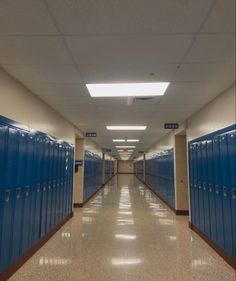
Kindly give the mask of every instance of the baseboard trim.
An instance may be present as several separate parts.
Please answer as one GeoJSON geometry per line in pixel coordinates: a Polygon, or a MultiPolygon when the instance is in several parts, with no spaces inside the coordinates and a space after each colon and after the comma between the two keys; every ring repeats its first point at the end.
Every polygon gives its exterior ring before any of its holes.
{"type": "Polygon", "coordinates": [[[136,176],[138,180],[144,184],[154,195],[158,197],[161,201],[167,205],[169,209],[174,212],[177,216],[187,216],[189,215],[189,211],[187,210],[177,210],[174,208],[164,199],[157,193],[145,182],[141,180],[136,176]]]}
{"type": "Polygon", "coordinates": [[[112,180],[111,179],[115,176],[117,175],[115,174],[103,184],[92,194],[82,203],[74,203],[73,206],[75,208],[83,208],[85,204],[86,204],[102,189],[103,189],[108,182],[112,180]]]}
{"type": "Polygon", "coordinates": [[[73,212],[72,212],[66,217],[57,225],[47,234],[40,240],[29,250],[2,273],[0,273],[0,279],[1,281],[5,281],[9,279],[19,268],[23,266],[23,264],[27,262],[46,242],[64,225],[67,221],[73,217],[73,212]]]}
{"type": "Polygon", "coordinates": [[[194,225],[190,222],[189,223],[189,228],[191,229],[196,233],[211,247],[223,258],[226,262],[236,270],[236,260],[232,257],[230,256],[226,253],[217,245],[211,240],[203,233],[194,225]]]}

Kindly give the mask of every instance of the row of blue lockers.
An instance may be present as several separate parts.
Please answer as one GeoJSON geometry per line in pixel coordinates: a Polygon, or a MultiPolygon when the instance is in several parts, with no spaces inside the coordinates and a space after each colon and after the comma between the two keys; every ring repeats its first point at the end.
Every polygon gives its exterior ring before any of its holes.
{"type": "MultiPolygon", "coordinates": [[[[174,152],[173,147],[172,149],[166,150],[161,153],[155,155],[151,158],[145,161],[145,181],[147,185],[170,205],[175,209],[175,200],[174,177],[174,152]]],[[[140,160],[135,162],[135,168],[137,176],[143,181],[143,177],[144,161],[140,160]]]]}
{"type": "Polygon", "coordinates": [[[29,131],[12,121],[0,116],[0,225],[0,272],[2,272],[26,252],[67,216],[72,212],[73,163],[74,147],[68,143],[60,141],[45,134],[38,132],[29,131]]]}
{"type": "MultiPolygon", "coordinates": [[[[84,202],[92,195],[102,186],[103,182],[103,162],[102,158],[98,155],[89,151],[85,151],[84,158],[84,193],[83,198],[84,202]]],[[[114,174],[114,161],[110,160],[105,160],[104,175],[104,179],[106,183],[114,174]]]]}
{"type": "Polygon", "coordinates": [[[191,221],[196,227],[230,256],[236,258],[236,128],[235,125],[191,141],[189,144],[189,171],[190,191],[191,213],[191,221]]]}

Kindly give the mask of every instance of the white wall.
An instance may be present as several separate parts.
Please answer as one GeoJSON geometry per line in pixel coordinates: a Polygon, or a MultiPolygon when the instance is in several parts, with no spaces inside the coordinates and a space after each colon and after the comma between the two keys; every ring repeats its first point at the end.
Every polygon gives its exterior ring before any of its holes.
{"type": "Polygon", "coordinates": [[[188,119],[187,126],[187,135],[188,141],[210,133],[226,127],[236,123],[236,112],[235,108],[236,106],[235,89],[235,85],[229,89],[225,92],[220,95],[215,99],[200,110],[188,119]]]}
{"type": "Polygon", "coordinates": [[[4,70],[0,68],[0,115],[21,123],[25,125],[30,129],[34,129],[48,134],[71,143],[75,143],[75,129],[73,125],[48,105],[41,100],[13,78],[7,74],[4,70]]]}

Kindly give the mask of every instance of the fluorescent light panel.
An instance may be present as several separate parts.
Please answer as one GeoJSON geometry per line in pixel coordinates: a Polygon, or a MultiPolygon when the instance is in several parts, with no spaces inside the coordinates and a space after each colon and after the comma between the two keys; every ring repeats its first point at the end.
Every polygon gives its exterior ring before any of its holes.
{"type": "Polygon", "coordinates": [[[118,97],[145,96],[160,96],[164,95],[165,92],[169,85],[169,82],[153,82],[149,83],[119,83],[97,84],[86,84],[86,86],[89,92],[91,97],[118,97]]]}
{"type": "Polygon", "coordinates": [[[116,142],[139,142],[139,140],[137,139],[126,139],[128,140],[122,139],[114,139],[111,141],[116,142]]]}
{"type": "Polygon", "coordinates": [[[125,142],[125,139],[114,139],[111,141],[116,142],[125,142]]]}
{"type": "Polygon", "coordinates": [[[119,152],[133,152],[135,150],[131,149],[126,149],[128,150],[121,149],[116,150],[119,152]]]}
{"type": "Polygon", "coordinates": [[[147,126],[106,126],[107,130],[146,130],[147,126]]]}
{"type": "Polygon", "coordinates": [[[121,148],[125,149],[128,148],[126,149],[131,148],[136,148],[136,146],[116,146],[116,148],[121,148]]]}

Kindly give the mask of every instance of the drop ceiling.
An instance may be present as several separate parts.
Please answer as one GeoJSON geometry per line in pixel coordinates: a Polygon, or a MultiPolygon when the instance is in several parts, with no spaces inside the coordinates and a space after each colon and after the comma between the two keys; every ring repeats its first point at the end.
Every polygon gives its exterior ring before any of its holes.
{"type": "Polygon", "coordinates": [[[163,128],[163,123],[172,121],[179,122],[183,121],[234,83],[235,79],[235,13],[234,0],[174,0],[123,0],[117,1],[109,0],[41,0],[2,0],[0,4],[0,63],[4,69],[75,125],[84,131],[97,131],[96,142],[103,147],[113,149],[112,155],[116,151],[112,138],[140,138],[135,154],[140,150],[144,150],[167,133],[163,128]],[[126,98],[91,98],[85,86],[86,83],[137,82],[148,82],[165,81],[171,82],[165,96],[149,100],[134,99],[128,104],[126,98]],[[105,125],[148,125],[147,131],[139,132],[107,132],[105,125]]]}

